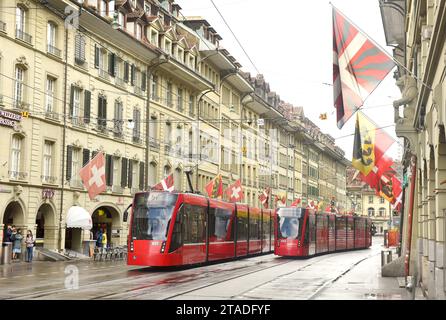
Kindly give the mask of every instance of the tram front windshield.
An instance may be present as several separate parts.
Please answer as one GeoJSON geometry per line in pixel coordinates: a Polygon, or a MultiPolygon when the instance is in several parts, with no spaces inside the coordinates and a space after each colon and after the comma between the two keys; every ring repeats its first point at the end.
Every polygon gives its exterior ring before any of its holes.
{"type": "Polygon", "coordinates": [[[152,192],[154,193],[138,194],[135,198],[135,205],[134,214],[132,222],[132,240],[157,240],[166,241],[168,230],[173,212],[178,196],[178,195],[165,192],[152,192]]]}
{"type": "Polygon", "coordinates": [[[284,239],[297,239],[300,235],[300,228],[299,228],[301,221],[301,217],[303,217],[303,208],[280,208],[278,211],[278,237],[284,239]]]}

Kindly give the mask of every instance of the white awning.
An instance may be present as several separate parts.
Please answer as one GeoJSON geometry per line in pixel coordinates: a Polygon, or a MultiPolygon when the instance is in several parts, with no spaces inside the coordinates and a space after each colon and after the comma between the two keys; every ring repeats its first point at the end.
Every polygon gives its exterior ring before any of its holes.
{"type": "Polygon", "coordinates": [[[83,208],[79,206],[72,206],[68,211],[66,225],[67,223],[67,228],[80,228],[84,229],[89,230],[92,228],[92,220],[90,214],[83,208]]]}

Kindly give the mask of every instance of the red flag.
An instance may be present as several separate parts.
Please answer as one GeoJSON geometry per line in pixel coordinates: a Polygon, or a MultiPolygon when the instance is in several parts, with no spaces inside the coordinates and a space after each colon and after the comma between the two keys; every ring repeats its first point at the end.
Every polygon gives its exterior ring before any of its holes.
{"type": "Polygon", "coordinates": [[[225,192],[230,202],[240,202],[244,197],[244,195],[240,179],[233,183],[235,184],[229,186],[226,190],[225,192]]]}
{"type": "Polygon", "coordinates": [[[174,191],[174,184],[173,173],[166,178],[164,179],[159,183],[152,187],[152,190],[162,191],[166,191],[170,192],[174,191]]]}
{"type": "Polygon", "coordinates": [[[381,176],[386,172],[393,169],[391,169],[391,168],[394,163],[392,159],[385,156],[382,156],[374,166],[373,168],[368,175],[365,176],[364,174],[360,173],[360,177],[362,181],[366,182],[371,188],[376,189],[377,189],[380,182],[381,176]]]}
{"type": "Polygon", "coordinates": [[[340,129],[357,109],[363,105],[365,100],[393,68],[395,64],[389,56],[375,45],[351,23],[347,20],[345,16],[333,7],[333,74],[334,104],[337,111],[337,125],[340,129]]]}
{"type": "Polygon", "coordinates": [[[291,207],[297,207],[297,206],[301,201],[301,199],[299,198],[295,200],[291,205],[291,207]]]}
{"type": "Polygon", "coordinates": [[[205,189],[209,197],[214,198],[222,197],[223,195],[223,186],[221,173],[213,179],[205,186],[205,189]]]}
{"type": "Polygon", "coordinates": [[[400,180],[394,175],[393,177],[392,175],[392,185],[393,189],[394,201],[392,204],[392,209],[396,211],[400,212],[402,203],[402,188],[400,180]]]}
{"type": "Polygon", "coordinates": [[[269,204],[269,195],[271,190],[268,186],[259,196],[258,198],[260,202],[261,202],[264,207],[264,208],[268,208],[269,204]]]}
{"type": "Polygon", "coordinates": [[[105,167],[105,157],[103,152],[99,152],[94,158],[81,169],[79,173],[83,183],[89,194],[90,200],[93,200],[97,195],[106,190],[105,167]]]}

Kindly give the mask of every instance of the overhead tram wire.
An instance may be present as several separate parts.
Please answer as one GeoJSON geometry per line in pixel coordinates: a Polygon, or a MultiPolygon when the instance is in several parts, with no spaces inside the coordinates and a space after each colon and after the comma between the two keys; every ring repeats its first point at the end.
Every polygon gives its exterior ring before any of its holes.
{"type": "Polygon", "coordinates": [[[213,0],[210,0],[216,10],[222,19],[225,24],[228,28],[237,42],[241,48],[252,65],[255,69],[258,74],[260,74],[260,72],[247,52],[244,47],[239,40],[231,28],[222,14],[216,5],[213,0]]]}

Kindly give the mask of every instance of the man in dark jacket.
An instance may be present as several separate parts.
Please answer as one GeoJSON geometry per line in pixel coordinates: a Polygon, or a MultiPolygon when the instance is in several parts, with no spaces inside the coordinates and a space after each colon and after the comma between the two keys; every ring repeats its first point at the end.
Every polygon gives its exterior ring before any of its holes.
{"type": "Polygon", "coordinates": [[[9,226],[8,224],[7,229],[5,233],[4,242],[12,242],[11,238],[12,232],[12,228],[10,224],[9,226]]]}

